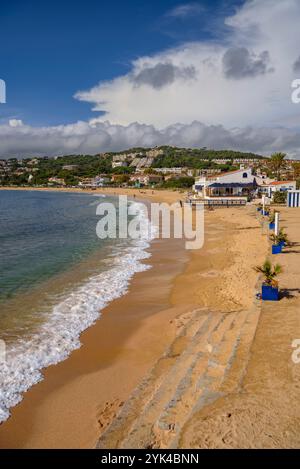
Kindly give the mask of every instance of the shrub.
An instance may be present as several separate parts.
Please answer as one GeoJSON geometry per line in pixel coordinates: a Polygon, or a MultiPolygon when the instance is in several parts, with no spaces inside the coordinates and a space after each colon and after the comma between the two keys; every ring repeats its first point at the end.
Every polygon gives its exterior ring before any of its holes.
{"type": "Polygon", "coordinates": [[[273,202],[276,204],[282,204],[286,203],[287,199],[287,192],[284,192],[276,191],[273,197],[273,202]]]}

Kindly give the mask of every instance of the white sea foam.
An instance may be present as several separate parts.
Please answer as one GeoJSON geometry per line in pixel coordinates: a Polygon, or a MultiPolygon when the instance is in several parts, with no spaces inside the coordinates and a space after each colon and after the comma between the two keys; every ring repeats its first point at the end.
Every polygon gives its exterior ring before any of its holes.
{"type": "MultiPolygon", "coordinates": [[[[43,379],[42,369],[66,359],[71,352],[80,347],[80,333],[93,324],[100,317],[100,311],[113,300],[123,295],[127,292],[130,280],[135,273],[147,270],[151,266],[143,264],[142,260],[151,256],[146,250],[149,246],[149,241],[155,237],[156,228],[150,225],[141,238],[122,250],[115,249],[110,269],[88,279],[85,283],[69,294],[56,305],[48,316],[46,322],[40,327],[38,332],[29,340],[21,339],[7,350],[5,362],[0,363],[0,422],[5,421],[9,416],[9,409],[14,406],[22,400],[22,395],[33,385],[43,379]]],[[[141,204],[135,203],[136,208],[140,206],[139,217],[144,217],[141,204]]]]}

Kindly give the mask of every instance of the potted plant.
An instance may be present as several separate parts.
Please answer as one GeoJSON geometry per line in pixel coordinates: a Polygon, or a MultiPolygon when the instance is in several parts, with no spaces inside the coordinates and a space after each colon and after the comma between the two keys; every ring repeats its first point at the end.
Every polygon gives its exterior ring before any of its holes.
{"type": "Polygon", "coordinates": [[[281,265],[277,264],[273,266],[269,259],[264,262],[263,266],[259,266],[255,267],[255,271],[260,273],[264,275],[264,280],[262,284],[262,292],[261,296],[263,301],[279,301],[279,291],[278,282],[276,278],[281,272],[282,274],[282,269],[281,265]]]}
{"type": "Polygon", "coordinates": [[[277,237],[278,243],[283,247],[289,244],[288,236],[287,235],[284,231],[283,229],[280,229],[279,233],[277,237]]]}
{"type": "Polygon", "coordinates": [[[270,209],[266,208],[266,206],[264,207],[262,203],[259,203],[257,210],[258,211],[264,216],[268,216],[269,214],[269,210],[270,209]]]}
{"type": "Polygon", "coordinates": [[[274,230],[275,228],[275,212],[271,211],[273,212],[270,212],[269,217],[269,228],[270,230],[274,230]]]}
{"type": "Polygon", "coordinates": [[[262,209],[262,212],[261,212],[263,216],[269,216],[269,210],[265,208],[265,209],[266,210],[262,209]]]}
{"type": "Polygon", "coordinates": [[[272,248],[272,254],[278,254],[282,252],[282,248],[289,243],[287,235],[282,228],[280,230],[278,234],[279,235],[271,234],[270,238],[273,243],[272,248]]]}

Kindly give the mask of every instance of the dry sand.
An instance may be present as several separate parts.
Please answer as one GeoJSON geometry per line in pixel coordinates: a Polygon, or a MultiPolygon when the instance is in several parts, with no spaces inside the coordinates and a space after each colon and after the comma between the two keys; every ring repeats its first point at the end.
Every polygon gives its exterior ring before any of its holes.
{"type": "MultiPolygon", "coordinates": [[[[86,448],[95,446],[99,438],[98,447],[178,447],[201,448],[236,447],[299,447],[299,379],[300,367],[291,361],[291,341],[300,336],[299,319],[299,247],[295,245],[277,258],[286,267],[281,281],[282,287],[290,290],[279,304],[263,304],[255,299],[257,276],[252,267],[263,262],[269,248],[267,237],[260,226],[252,207],[221,209],[206,213],[205,244],[201,250],[186,252],[181,240],[158,240],[152,243],[150,263],[153,268],[134,277],[127,295],[115,301],[104,310],[99,321],[82,335],[82,347],[64,362],[45,370],[45,379],[28,392],[20,405],[13,409],[11,418],[0,427],[0,446],[4,448],[86,448]]],[[[298,242],[300,223],[300,211],[283,209],[283,220],[292,241],[298,242]]],[[[178,193],[157,191],[140,194],[137,189],[136,196],[171,202],[181,197],[178,193]]]]}
{"type": "MultiPolygon", "coordinates": [[[[247,371],[239,388],[225,395],[195,414],[186,424],[181,436],[180,446],[190,448],[198,447],[203,448],[300,448],[300,365],[293,362],[292,357],[293,349],[292,344],[295,339],[300,339],[300,245],[299,241],[300,229],[300,209],[279,208],[281,215],[281,225],[287,232],[292,245],[284,249],[282,254],[269,257],[283,266],[284,272],[279,279],[283,298],[277,303],[267,302],[262,304],[262,309],[254,341],[248,359],[247,371]]],[[[243,366],[238,359],[235,366],[243,366]]]]}

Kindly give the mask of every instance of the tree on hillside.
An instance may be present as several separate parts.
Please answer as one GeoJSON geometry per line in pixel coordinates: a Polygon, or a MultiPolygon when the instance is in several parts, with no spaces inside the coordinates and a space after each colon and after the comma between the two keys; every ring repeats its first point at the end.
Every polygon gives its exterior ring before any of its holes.
{"type": "Polygon", "coordinates": [[[296,180],[296,187],[298,191],[300,188],[300,162],[298,161],[297,161],[292,164],[293,172],[293,179],[296,180]]]}
{"type": "Polygon", "coordinates": [[[279,152],[271,155],[271,168],[274,173],[277,180],[280,180],[281,169],[283,168],[284,164],[284,160],[287,154],[279,152]]]}
{"type": "Polygon", "coordinates": [[[144,171],[144,174],[148,174],[155,175],[160,174],[159,172],[154,169],[150,168],[146,168],[144,171]]]}

